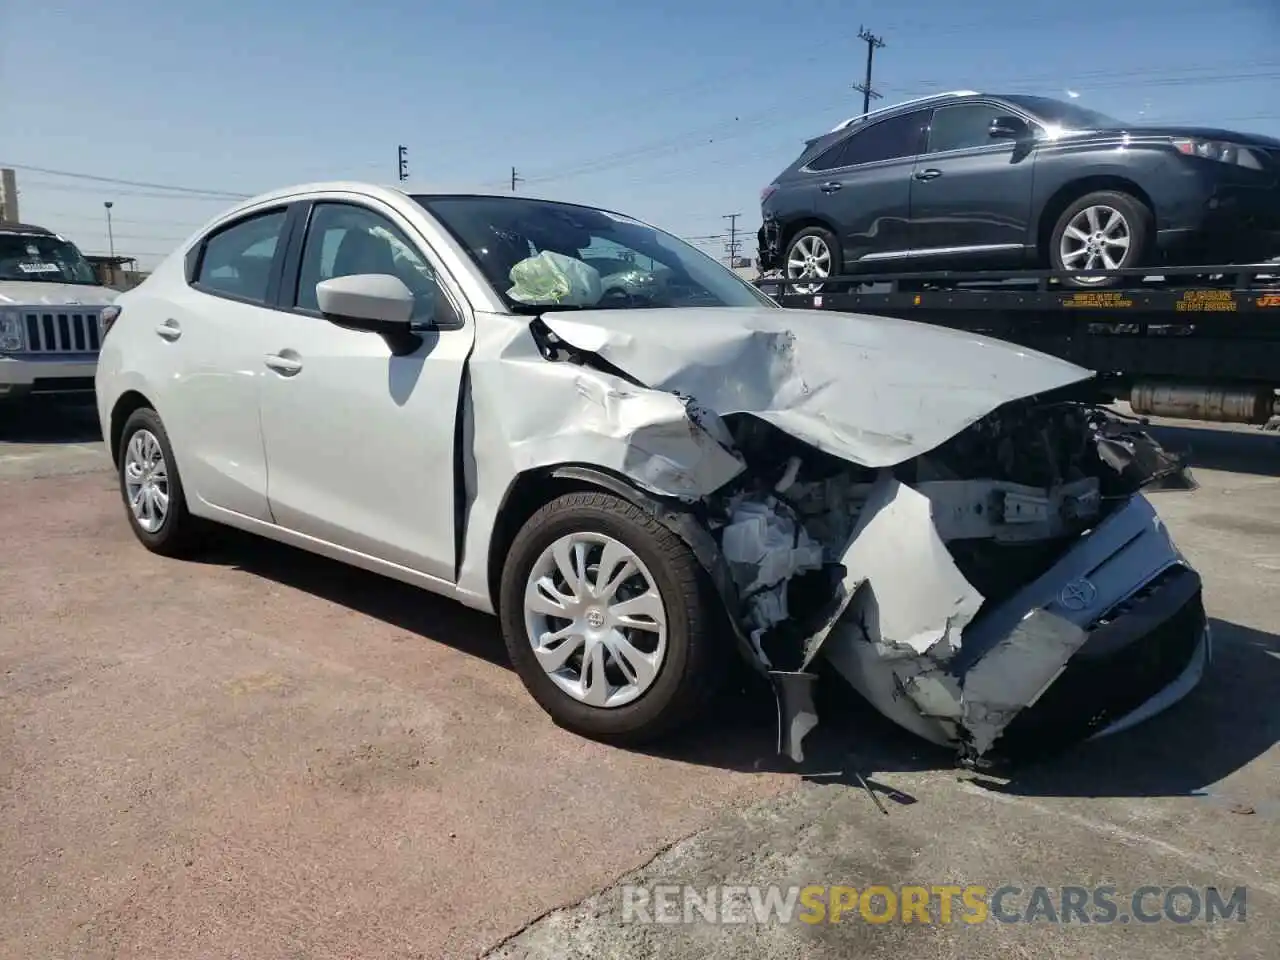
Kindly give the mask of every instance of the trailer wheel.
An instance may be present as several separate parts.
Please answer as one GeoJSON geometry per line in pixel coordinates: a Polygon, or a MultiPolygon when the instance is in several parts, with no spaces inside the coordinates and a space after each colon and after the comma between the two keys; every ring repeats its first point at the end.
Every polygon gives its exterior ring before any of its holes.
{"type": "MultiPolygon", "coordinates": [[[[788,241],[784,267],[788,279],[821,279],[841,273],[842,260],[839,241],[831,231],[819,226],[808,226],[799,231],[788,241]]],[[[824,285],[820,282],[791,284],[789,292],[797,294],[815,294],[821,292],[824,285]]]]}
{"type": "MultiPolygon", "coordinates": [[[[1152,219],[1151,211],[1142,202],[1127,194],[1117,191],[1098,191],[1082,196],[1067,207],[1058,219],[1050,238],[1049,255],[1052,268],[1057,271],[1086,270],[1107,270],[1138,267],[1147,265],[1152,219]]],[[[1071,276],[1062,281],[1066,286],[1094,289],[1118,286],[1126,282],[1124,277],[1071,276]]]]}

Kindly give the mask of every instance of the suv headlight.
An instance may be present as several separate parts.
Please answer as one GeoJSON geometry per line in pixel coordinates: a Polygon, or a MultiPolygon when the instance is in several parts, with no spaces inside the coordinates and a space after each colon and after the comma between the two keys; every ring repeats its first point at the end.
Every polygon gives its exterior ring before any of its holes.
{"type": "Polygon", "coordinates": [[[1173,145],[1182,154],[1226,163],[1256,170],[1263,170],[1263,164],[1261,160],[1250,148],[1228,142],[1205,140],[1190,138],[1173,139],[1173,145]]]}
{"type": "Polygon", "coordinates": [[[17,312],[0,312],[0,352],[18,352],[25,349],[25,341],[21,321],[21,317],[17,312]]]}

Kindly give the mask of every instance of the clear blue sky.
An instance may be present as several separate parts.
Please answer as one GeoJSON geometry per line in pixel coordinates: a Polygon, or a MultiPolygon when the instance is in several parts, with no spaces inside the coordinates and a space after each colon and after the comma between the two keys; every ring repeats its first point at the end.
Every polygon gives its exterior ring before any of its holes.
{"type": "MultiPolygon", "coordinates": [[[[914,2],[859,4],[841,0],[547,0],[364,0],[356,3],[144,0],[119,5],[75,0],[59,4],[5,2],[0,10],[0,163],[243,194],[319,178],[395,179],[397,143],[408,145],[412,187],[502,187],[513,163],[525,179],[522,192],[607,205],[651,220],[684,236],[707,238],[726,232],[722,215],[738,211],[748,236],[743,255],[753,255],[759,190],[796,155],[803,140],[860,111],[865,46],[856,37],[861,24],[883,37],[873,81],[888,102],[931,91],[963,88],[1079,97],[1076,102],[1127,118],[1186,121],[1280,134],[1280,0],[1074,0],[1069,4],[914,2]]],[[[62,231],[88,252],[107,251],[103,200],[113,201],[116,253],[138,255],[148,267],[226,202],[20,170],[22,218],[62,231]]],[[[705,249],[721,255],[722,242],[709,238],[705,249]]]]}

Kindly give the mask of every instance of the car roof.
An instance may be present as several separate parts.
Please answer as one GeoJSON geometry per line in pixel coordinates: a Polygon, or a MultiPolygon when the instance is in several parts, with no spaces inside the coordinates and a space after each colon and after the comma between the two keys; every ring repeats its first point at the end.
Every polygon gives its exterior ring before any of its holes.
{"type": "Polygon", "coordinates": [[[450,189],[419,189],[407,184],[392,185],[370,181],[339,180],[302,183],[279,188],[246,198],[238,205],[245,206],[321,193],[349,192],[384,198],[443,197],[456,197],[461,196],[545,200],[549,199],[526,193],[516,194],[500,190],[450,189]]]}
{"type": "Polygon", "coordinates": [[[905,108],[944,102],[957,99],[983,96],[982,92],[971,90],[957,90],[928,95],[903,101],[873,110],[867,113],[848,118],[835,126],[827,133],[833,133],[844,130],[872,119],[893,113],[905,108]]]}
{"type": "Polygon", "coordinates": [[[50,236],[56,236],[55,232],[45,227],[30,224],[26,224],[14,222],[0,222],[0,233],[14,233],[31,235],[50,236]]]}

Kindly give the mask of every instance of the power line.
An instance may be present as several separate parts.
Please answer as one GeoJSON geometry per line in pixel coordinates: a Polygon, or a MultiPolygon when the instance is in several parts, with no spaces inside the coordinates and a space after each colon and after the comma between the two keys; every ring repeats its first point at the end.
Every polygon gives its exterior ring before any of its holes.
{"type": "Polygon", "coordinates": [[[227,199],[246,199],[249,195],[213,189],[205,189],[129,180],[105,176],[58,170],[28,165],[0,162],[0,167],[8,167],[21,171],[95,182],[156,190],[170,191],[174,193],[206,195],[210,198],[227,199]]]}
{"type": "MultiPolygon", "coordinates": [[[[160,199],[172,201],[214,202],[226,205],[229,198],[217,196],[165,193],[120,189],[112,189],[109,194],[114,197],[125,196],[150,199],[160,199]]],[[[103,193],[103,188],[71,184],[63,184],[35,181],[34,185],[40,189],[58,192],[90,193],[100,197],[103,193]]],[[[30,180],[24,180],[24,185],[28,188],[34,183],[30,180]]]]}
{"type": "Polygon", "coordinates": [[[863,92],[863,115],[868,114],[871,99],[881,99],[881,94],[872,87],[872,70],[874,53],[877,48],[881,48],[885,46],[883,39],[873,34],[867,29],[860,27],[858,38],[867,44],[867,50],[865,80],[862,84],[852,84],[853,89],[863,92]]]}

